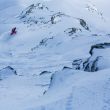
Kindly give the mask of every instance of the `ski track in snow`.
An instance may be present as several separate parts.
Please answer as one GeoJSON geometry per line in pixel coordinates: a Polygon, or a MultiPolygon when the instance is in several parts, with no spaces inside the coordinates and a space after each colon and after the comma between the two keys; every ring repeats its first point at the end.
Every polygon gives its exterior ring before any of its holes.
{"type": "Polygon", "coordinates": [[[73,97],[71,93],[70,95],[67,99],[65,110],[73,110],[73,97]]]}
{"type": "Polygon", "coordinates": [[[104,100],[103,98],[104,104],[103,110],[109,110],[110,108],[110,77],[106,83],[105,83],[104,87],[105,91],[104,89],[104,95],[103,93],[104,96],[104,100]]]}

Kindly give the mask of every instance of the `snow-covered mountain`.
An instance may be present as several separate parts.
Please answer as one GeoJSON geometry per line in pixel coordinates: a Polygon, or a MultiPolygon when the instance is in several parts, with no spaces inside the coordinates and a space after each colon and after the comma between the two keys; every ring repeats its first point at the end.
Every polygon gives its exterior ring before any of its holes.
{"type": "Polygon", "coordinates": [[[108,0],[54,0],[1,0],[0,3],[0,64],[0,109],[3,110],[110,110],[110,77],[109,73],[110,67],[110,51],[110,22],[109,7],[110,1],[108,0]],[[13,32],[14,27],[16,27],[15,31],[13,32]]]}

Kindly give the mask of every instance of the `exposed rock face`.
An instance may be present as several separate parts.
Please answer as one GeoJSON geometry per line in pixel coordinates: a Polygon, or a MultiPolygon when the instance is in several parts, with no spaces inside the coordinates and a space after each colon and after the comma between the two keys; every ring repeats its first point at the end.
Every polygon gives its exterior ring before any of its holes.
{"type": "Polygon", "coordinates": [[[62,70],[69,70],[73,68],[70,67],[64,66],[62,70]]]}
{"type": "Polygon", "coordinates": [[[56,23],[61,21],[61,17],[66,17],[66,15],[64,13],[60,12],[56,13],[55,14],[51,16],[51,22],[52,24],[56,24],[56,23]]]}
{"type": "Polygon", "coordinates": [[[50,43],[48,42],[54,39],[54,37],[49,37],[51,38],[45,38],[40,41],[39,44],[32,48],[31,47],[31,51],[34,51],[36,49],[44,46],[45,47],[50,43]]]}
{"type": "Polygon", "coordinates": [[[14,68],[13,68],[9,66],[7,67],[6,67],[1,70],[0,71],[0,79],[2,80],[9,77],[9,76],[16,75],[17,75],[16,69],[15,71],[14,68]]]}
{"type": "Polygon", "coordinates": [[[60,22],[62,17],[67,17],[67,15],[63,14],[65,13],[59,12],[50,11],[48,7],[47,8],[44,4],[40,3],[37,3],[39,4],[33,4],[28,7],[23,11],[22,12],[19,17],[20,19],[21,20],[25,23],[30,24],[34,24],[32,23],[36,24],[40,23],[38,24],[48,24],[46,23],[57,24],[55,23],[60,22]],[[40,14],[39,12],[40,10],[40,14]]]}
{"type": "Polygon", "coordinates": [[[43,10],[48,10],[48,6],[47,8],[44,4],[40,3],[36,3],[38,4],[33,4],[28,7],[23,11],[22,12],[20,15],[20,17],[21,19],[26,17],[34,12],[34,10],[38,10],[36,9],[43,10]]]}
{"type": "Polygon", "coordinates": [[[36,3],[38,4],[33,4],[28,7],[24,10],[22,12],[19,16],[20,21],[22,21],[22,22],[31,26],[31,25],[35,24],[44,26],[45,25],[51,27],[51,26],[55,26],[55,24],[62,23],[62,25],[64,25],[64,23],[68,25],[65,27],[66,26],[61,26],[64,28],[63,31],[64,32],[70,36],[71,36],[78,32],[83,32],[83,30],[85,30],[90,31],[89,27],[85,20],[81,18],[75,18],[72,16],[68,15],[65,13],[61,11],[62,12],[58,11],[54,11],[47,7],[49,6],[45,3],[36,3]]]}
{"type": "Polygon", "coordinates": [[[83,19],[79,19],[80,23],[80,24],[85,30],[89,31],[90,30],[85,20],[83,19]]]}
{"type": "Polygon", "coordinates": [[[97,56],[99,57],[96,57],[95,59],[91,61],[91,58],[90,58],[85,62],[83,63],[84,69],[84,71],[93,72],[98,71],[99,70],[98,65],[98,61],[99,61],[101,57],[97,56]]]}
{"type": "Polygon", "coordinates": [[[93,45],[91,48],[89,53],[92,55],[93,55],[93,50],[96,49],[101,49],[110,48],[110,43],[101,43],[99,44],[93,45]]]}
{"type": "Polygon", "coordinates": [[[39,74],[42,75],[51,74],[51,72],[49,71],[44,71],[39,74]]]}
{"type": "Polygon", "coordinates": [[[91,57],[86,60],[80,59],[74,60],[72,64],[74,69],[79,70],[83,70],[89,72],[93,72],[98,71],[98,69],[97,64],[101,57],[99,56],[94,59],[91,58],[93,57],[91,57]]]}
{"type": "Polygon", "coordinates": [[[71,36],[76,33],[78,32],[82,32],[82,30],[78,28],[72,27],[74,28],[69,28],[64,31],[67,35],[71,36]]]}
{"type": "Polygon", "coordinates": [[[28,7],[23,11],[22,12],[19,17],[20,19],[21,20],[25,23],[31,24],[35,23],[34,24],[40,23],[44,23],[45,24],[47,22],[44,15],[46,14],[44,13],[50,13],[49,8],[48,10],[48,6],[47,8],[44,4],[40,3],[36,3],[38,4],[33,4],[28,7]],[[39,10],[42,14],[40,16],[39,12],[39,10]]]}
{"type": "Polygon", "coordinates": [[[99,17],[103,20],[105,20],[104,16],[103,15],[103,11],[102,13],[99,9],[95,8],[97,7],[93,4],[90,3],[86,5],[86,8],[89,12],[94,13],[98,13],[96,14],[100,16],[99,17]]]}
{"type": "Polygon", "coordinates": [[[53,37],[49,38],[45,38],[40,41],[39,46],[47,46],[48,42],[48,41],[53,39],[53,37]]]}
{"type": "Polygon", "coordinates": [[[110,43],[101,43],[99,44],[98,44],[91,46],[90,52],[89,52],[91,56],[92,57],[90,57],[86,59],[78,59],[73,61],[72,66],[73,64],[73,69],[86,71],[90,72],[94,72],[99,70],[103,68],[107,68],[109,65],[109,63],[108,63],[110,59],[109,58],[108,56],[110,56],[106,54],[109,54],[104,52],[108,52],[105,50],[108,49],[110,50],[109,47],[110,49],[110,43]],[[104,67],[101,66],[102,64],[103,66],[104,67]]]}

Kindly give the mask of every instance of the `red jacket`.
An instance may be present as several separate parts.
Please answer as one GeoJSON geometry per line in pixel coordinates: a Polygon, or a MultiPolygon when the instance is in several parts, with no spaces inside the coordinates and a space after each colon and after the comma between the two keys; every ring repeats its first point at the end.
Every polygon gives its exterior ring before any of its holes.
{"type": "Polygon", "coordinates": [[[17,33],[16,28],[15,26],[14,28],[12,28],[10,35],[13,35],[17,33]]]}

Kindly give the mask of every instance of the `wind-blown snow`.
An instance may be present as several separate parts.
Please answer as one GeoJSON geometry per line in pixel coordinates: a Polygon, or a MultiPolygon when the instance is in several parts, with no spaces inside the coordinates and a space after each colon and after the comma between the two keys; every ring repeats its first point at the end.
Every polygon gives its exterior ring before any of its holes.
{"type": "Polygon", "coordinates": [[[3,110],[109,110],[110,106],[109,99],[110,101],[109,89],[110,91],[110,77],[109,73],[110,63],[109,53],[110,31],[110,22],[109,7],[110,1],[108,0],[54,0],[1,0],[0,3],[0,69],[0,109],[3,110]],[[17,34],[10,36],[12,28],[16,27],[17,34]]]}

